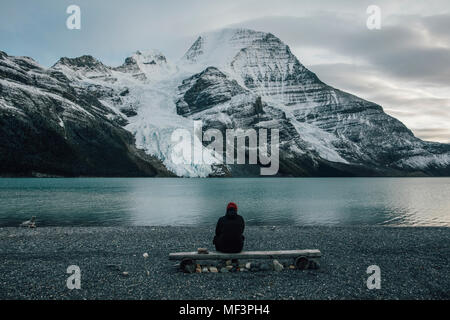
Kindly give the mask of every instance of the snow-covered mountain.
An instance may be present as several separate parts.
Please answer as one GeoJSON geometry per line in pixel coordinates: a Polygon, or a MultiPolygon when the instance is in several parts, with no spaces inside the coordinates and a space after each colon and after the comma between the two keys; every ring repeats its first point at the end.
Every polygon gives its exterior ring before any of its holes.
{"type": "MultiPolygon", "coordinates": [[[[175,144],[170,138],[176,129],[193,130],[194,120],[203,120],[203,131],[212,128],[219,130],[261,128],[280,130],[280,174],[297,176],[420,175],[450,175],[450,145],[422,141],[414,136],[401,122],[383,112],[382,107],[331,87],[320,81],[316,75],[303,66],[283,42],[272,34],[243,29],[225,29],[201,35],[179,61],[171,62],[159,51],[136,52],[119,67],[109,67],[92,57],[62,58],[49,69],[42,68],[29,58],[8,56],[4,53],[0,53],[0,152],[10,165],[1,168],[1,173],[23,172],[65,173],[57,168],[62,167],[77,175],[66,149],[51,150],[51,145],[57,140],[70,149],[75,148],[81,143],[87,146],[82,151],[106,158],[106,154],[127,159],[137,175],[166,174],[156,158],[171,172],[179,176],[258,175],[257,165],[218,165],[218,154],[208,154],[207,164],[178,164],[171,157],[175,144]],[[108,144],[98,143],[97,134],[108,135],[108,144]],[[45,160],[59,162],[58,167],[41,161],[45,160]],[[80,128],[92,132],[78,136],[80,128]],[[145,172],[143,162],[154,169],[145,172]],[[45,125],[45,133],[34,129],[45,125]],[[110,147],[116,142],[123,149],[110,147]],[[71,132],[68,143],[67,126],[71,132]],[[44,159],[35,163],[32,159],[44,159]]],[[[86,161],[94,171],[78,174],[105,175],[104,171],[94,169],[101,164],[77,158],[82,167],[86,161]]],[[[200,139],[196,136],[195,148],[203,148],[200,139]]],[[[127,171],[111,170],[117,175],[127,175],[127,171]]]]}
{"type": "Polygon", "coordinates": [[[86,56],[75,59],[61,59],[55,68],[45,69],[28,57],[12,57],[0,51],[0,175],[27,176],[171,176],[160,160],[143,152],[135,147],[135,140],[131,133],[122,127],[127,124],[126,116],[107,103],[102,102],[100,98],[118,102],[120,95],[112,89],[97,83],[112,78],[110,69],[91,57],[86,56]]]}

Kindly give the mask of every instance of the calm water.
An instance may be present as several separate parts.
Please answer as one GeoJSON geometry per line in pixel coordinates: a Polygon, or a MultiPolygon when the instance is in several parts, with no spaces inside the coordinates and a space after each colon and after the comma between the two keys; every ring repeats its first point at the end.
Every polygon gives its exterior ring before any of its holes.
{"type": "Polygon", "coordinates": [[[92,178],[62,179],[16,179],[2,178],[0,182],[0,226],[15,226],[35,215],[39,225],[79,226],[150,225],[214,225],[220,215],[224,214],[226,204],[231,200],[237,203],[248,224],[260,225],[399,225],[450,226],[450,178],[336,178],[308,179],[300,178],[186,179],[150,179],[122,178],[114,179],[92,178]]]}

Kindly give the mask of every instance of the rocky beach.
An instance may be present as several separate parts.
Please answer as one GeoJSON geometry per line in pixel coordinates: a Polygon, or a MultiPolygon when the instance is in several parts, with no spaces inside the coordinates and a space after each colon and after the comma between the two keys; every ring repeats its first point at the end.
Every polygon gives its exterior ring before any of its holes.
{"type": "MultiPolygon", "coordinates": [[[[279,226],[273,227],[251,226],[246,228],[245,250],[319,249],[322,253],[319,270],[293,270],[289,261],[279,261],[283,268],[269,260],[261,260],[246,272],[234,271],[225,265],[222,272],[211,272],[202,266],[201,271],[190,274],[181,272],[176,262],[168,259],[169,252],[193,251],[202,246],[212,250],[213,228],[199,227],[41,227],[35,228],[0,228],[0,299],[192,299],[196,300],[219,299],[450,299],[450,228],[441,227],[307,227],[279,226]],[[79,266],[81,273],[81,289],[69,290],[66,284],[69,276],[67,269],[71,265],[79,266]],[[379,266],[381,273],[381,289],[368,289],[367,280],[370,276],[366,269],[373,265],[379,266]]],[[[249,261],[238,261],[242,267],[249,261]]]]}

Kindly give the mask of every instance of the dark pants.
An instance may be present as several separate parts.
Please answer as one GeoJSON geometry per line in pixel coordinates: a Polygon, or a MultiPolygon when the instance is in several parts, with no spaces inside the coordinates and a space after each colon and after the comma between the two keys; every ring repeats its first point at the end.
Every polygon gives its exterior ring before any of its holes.
{"type": "Polygon", "coordinates": [[[216,250],[225,253],[238,253],[242,251],[244,243],[244,235],[239,241],[239,239],[230,241],[230,240],[226,241],[221,237],[215,237],[213,242],[214,242],[216,250]]]}

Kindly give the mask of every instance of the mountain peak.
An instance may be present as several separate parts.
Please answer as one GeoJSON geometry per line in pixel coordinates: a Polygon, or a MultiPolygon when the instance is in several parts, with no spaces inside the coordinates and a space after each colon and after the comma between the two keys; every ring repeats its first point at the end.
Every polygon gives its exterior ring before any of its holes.
{"type": "Polygon", "coordinates": [[[270,68],[275,67],[274,62],[278,68],[296,65],[300,69],[304,68],[301,64],[291,52],[288,46],[273,34],[249,29],[237,28],[228,28],[202,34],[197,39],[182,58],[183,66],[192,72],[198,73],[210,66],[214,66],[228,74],[238,74],[240,79],[236,79],[245,81],[246,74],[241,73],[245,69],[238,70],[243,67],[242,62],[245,61],[252,64],[270,68]]]}
{"type": "Polygon", "coordinates": [[[134,53],[129,57],[126,58],[124,63],[115,70],[132,74],[135,78],[143,80],[148,79],[147,75],[151,74],[154,76],[158,74],[162,75],[171,71],[175,69],[175,66],[169,62],[163,53],[155,49],[143,51],[139,50],[134,53]]]}
{"type": "Polygon", "coordinates": [[[60,65],[64,65],[69,67],[80,68],[106,68],[106,66],[101,62],[92,56],[90,55],[84,55],[79,57],[73,58],[63,57],[58,60],[58,62],[53,66],[60,65]]]}
{"type": "Polygon", "coordinates": [[[159,65],[166,64],[167,60],[165,56],[158,50],[152,49],[154,50],[141,51],[139,50],[134,53],[130,58],[131,58],[137,63],[139,63],[147,65],[159,65]]]}
{"type": "Polygon", "coordinates": [[[237,28],[226,28],[215,31],[205,33],[200,35],[184,56],[182,59],[191,64],[200,63],[213,65],[219,61],[226,63],[230,63],[233,57],[242,49],[252,45],[254,41],[261,40],[270,35],[274,36],[267,33],[247,29],[237,28]]]}
{"type": "Polygon", "coordinates": [[[111,75],[111,68],[103,64],[102,62],[90,55],[84,55],[79,57],[73,58],[63,57],[58,60],[51,68],[52,69],[61,71],[70,77],[71,74],[77,77],[82,76],[93,79],[96,78],[109,78],[111,75]]]}
{"type": "Polygon", "coordinates": [[[8,57],[7,53],[3,51],[0,50],[0,58],[3,58],[8,57]]]}

